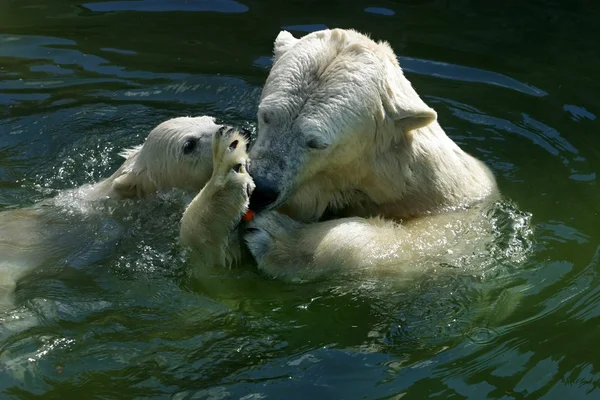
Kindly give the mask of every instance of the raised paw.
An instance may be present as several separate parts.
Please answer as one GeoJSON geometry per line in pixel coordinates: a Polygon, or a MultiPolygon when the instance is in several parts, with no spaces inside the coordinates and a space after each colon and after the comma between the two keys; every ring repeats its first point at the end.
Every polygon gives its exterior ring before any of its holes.
{"type": "Polygon", "coordinates": [[[230,168],[241,161],[247,162],[248,157],[246,151],[248,143],[247,135],[244,132],[232,127],[223,127],[217,131],[213,138],[212,144],[213,154],[213,161],[215,165],[227,164],[230,168]]]}
{"type": "Polygon", "coordinates": [[[243,215],[247,212],[251,194],[254,189],[254,183],[247,170],[248,156],[246,152],[247,140],[243,133],[234,128],[226,127],[219,130],[212,139],[213,161],[213,170],[211,178],[186,209],[183,216],[180,231],[181,240],[184,245],[192,247],[200,251],[203,255],[205,262],[223,265],[230,265],[232,260],[239,259],[239,247],[233,243],[238,243],[238,234],[233,234],[241,223],[243,215]]]}
{"type": "Polygon", "coordinates": [[[244,198],[249,198],[254,188],[254,184],[247,170],[248,164],[248,156],[246,151],[248,143],[247,133],[232,127],[223,127],[214,135],[212,144],[213,150],[213,177],[217,184],[224,184],[233,185],[237,187],[244,198]]]}

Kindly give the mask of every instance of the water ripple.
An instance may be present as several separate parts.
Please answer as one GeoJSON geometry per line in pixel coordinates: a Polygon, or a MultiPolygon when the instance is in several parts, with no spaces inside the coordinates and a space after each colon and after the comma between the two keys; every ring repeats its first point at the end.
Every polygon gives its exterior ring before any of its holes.
{"type": "MultiPolygon", "coordinates": [[[[89,72],[126,79],[139,79],[144,80],[159,79],[180,80],[189,76],[188,74],[176,73],[156,73],[145,71],[130,71],[124,67],[111,65],[108,60],[98,56],[84,53],[74,47],[78,44],[74,41],[54,37],[38,36],[21,36],[0,34],[0,57],[10,57],[37,60],[43,59],[52,61],[54,65],[61,68],[70,65],[76,65],[89,72]]],[[[13,89],[35,86],[44,87],[44,81],[38,82],[30,79],[26,81],[6,81],[0,82],[0,89],[13,89]]],[[[58,84],[62,82],[57,80],[52,83],[58,84]]]]}

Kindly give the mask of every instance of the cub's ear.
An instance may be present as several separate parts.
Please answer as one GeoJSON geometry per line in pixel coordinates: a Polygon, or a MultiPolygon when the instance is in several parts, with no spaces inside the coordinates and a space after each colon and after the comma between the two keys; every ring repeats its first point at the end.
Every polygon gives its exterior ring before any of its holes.
{"type": "Polygon", "coordinates": [[[141,150],[143,146],[144,145],[139,145],[134,147],[125,149],[120,152],[119,155],[127,160],[129,160],[129,163],[132,163],[133,161],[137,156],[141,150]]]}
{"type": "Polygon", "coordinates": [[[274,45],[274,57],[273,62],[275,62],[287,51],[291,48],[297,43],[299,39],[295,38],[292,34],[284,30],[279,33],[275,40],[274,45]]]}
{"type": "Polygon", "coordinates": [[[112,184],[112,188],[115,194],[120,198],[131,198],[138,197],[141,188],[138,184],[138,180],[136,174],[132,171],[128,171],[123,174],[115,179],[112,184]]]}
{"type": "Polygon", "coordinates": [[[155,184],[151,181],[145,168],[140,168],[139,155],[144,145],[140,145],[123,151],[119,154],[126,159],[113,176],[111,187],[113,191],[118,198],[126,198],[143,197],[150,194],[157,189],[155,184]]]}
{"type": "Polygon", "coordinates": [[[406,132],[426,126],[433,122],[437,119],[437,113],[431,108],[427,106],[414,89],[409,81],[404,75],[391,49],[388,49],[392,54],[385,57],[384,62],[385,67],[383,85],[381,89],[381,99],[387,116],[397,122],[403,131],[406,132]]]}

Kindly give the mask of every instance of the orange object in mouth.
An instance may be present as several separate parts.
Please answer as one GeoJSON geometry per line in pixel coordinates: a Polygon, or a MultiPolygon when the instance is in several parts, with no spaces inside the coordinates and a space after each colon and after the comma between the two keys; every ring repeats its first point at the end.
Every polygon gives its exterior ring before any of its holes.
{"type": "Polygon", "coordinates": [[[254,217],[255,212],[249,209],[242,217],[242,220],[246,222],[251,221],[254,217]]]}

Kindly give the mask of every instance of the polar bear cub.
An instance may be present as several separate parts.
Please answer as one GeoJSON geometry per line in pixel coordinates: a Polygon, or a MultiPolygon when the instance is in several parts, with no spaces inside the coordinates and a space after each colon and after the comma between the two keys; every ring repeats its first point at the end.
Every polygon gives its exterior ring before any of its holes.
{"type": "MultiPolygon", "coordinates": [[[[223,125],[216,124],[214,118],[206,116],[173,118],[160,124],[150,132],[144,144],[124,151],[125,162],[110,177],[96,184],[86,185],[74,191],[75,196],[67,197],[68,201],[92,201],[107,197],[119,199],[148,197],[157,192],[178,188],[199,191],[210,178],[212,171],[211,143],[214,135],[223,125]]],[[[13,295],[18,281],[40,266],[55,259],[59,260],[66,255],[59,238],[76,228],[62,218],[56,205],[62,200],[54,199],[23,209],[0,212],[0,311],[13,307],[13,295]]],[[[72,194],[72,191],[60,194],[72,194]]]]}
{"type": "Polygon", "coordinates": [[[126,150],[121,153],[125,161],[117,171],[105,180],[88,188],[87,199],[100,197],[121,198],[147,197],[157,192],[163,192],[175,188],[193,191],[198,191],[205,185],[212,173],[211,141],[213,136],[222,126],[216,123],[214,118],[209,116],[181,117],[170,119],[156,126],[150,133],[143,144],[126,150]]]}

